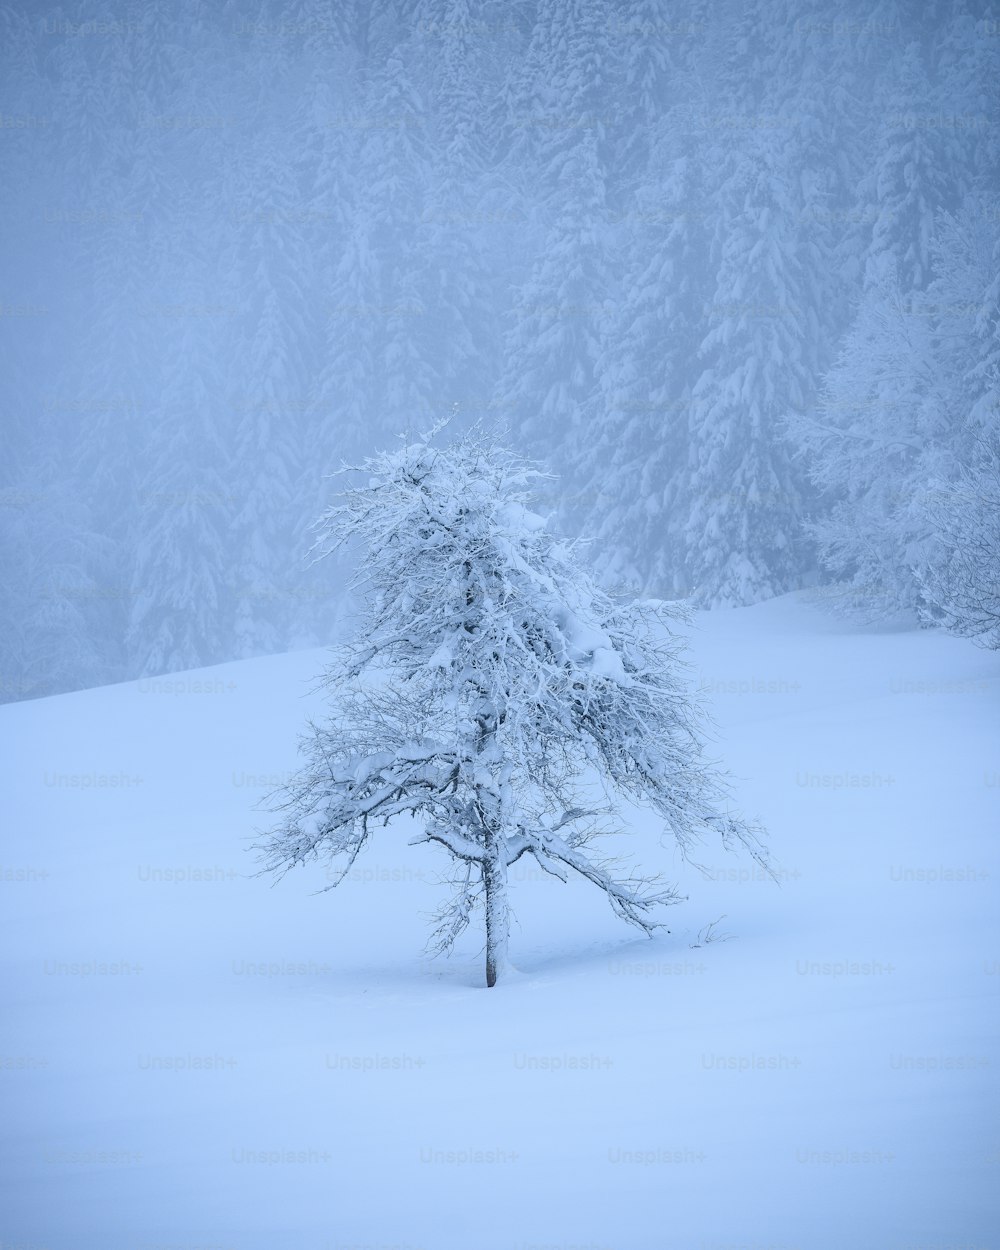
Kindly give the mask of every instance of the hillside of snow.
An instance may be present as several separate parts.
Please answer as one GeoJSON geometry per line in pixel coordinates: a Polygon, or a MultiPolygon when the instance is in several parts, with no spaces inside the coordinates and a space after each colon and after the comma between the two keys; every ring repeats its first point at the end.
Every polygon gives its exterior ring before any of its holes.
{"type": "Polygon", "coordinates": [[[2,949],[0,1245],[34,1250],[678,1250],[987,1250],[1000,1228],[999,972],[1000,676],[997,657],[937,632],[847,626],[793,595],[751,608],[698,615],[689,656],[716,721],[712,750],[732,772],[737,805],[766,825],[781,885],[763,879],[750,862],[707,847],[707,876],[681,863],[650,817],[636,814],[633,859],[679,883],[689,900],[673,909],[671,933],[648,941],[616,920],[599,892],[516,864],[510,972],[487,992],[476,930],[450,960],[421,954],[446,862],[427,847],[407,847],[408,827],[383,830],[336,892],[319,865],[276,883],[257,877],[250,842],[270,821],[260,802],[296,766],[298,733],[323,704],[314,687],[326,653],[300,652],[0,707],[3,754],[2,949]]]}

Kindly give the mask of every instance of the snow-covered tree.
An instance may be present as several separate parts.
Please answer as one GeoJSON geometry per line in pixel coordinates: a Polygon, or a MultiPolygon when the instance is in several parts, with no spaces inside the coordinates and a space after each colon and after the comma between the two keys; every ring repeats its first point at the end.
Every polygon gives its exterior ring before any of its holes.
{"type": "Polygon", "coordinates": [[[117,655],[109,655],[110,646],[101,647],[100,625],[108,602],[122,596],[120,588],[96,582],[88,571],[89,546],[100,541],[88,529],[89,518],[84,505],[60,492],[61,482],[23,480],[13,487],[0,486],[0,571],[5,589],[0,606],[0,702],[48,695],[88,684],[99,684],[114,675],[117,655]]]}
{"type": "Polygon", "coordinates": [[[563,206],[527,279],[517,293],[504,346],[504,367],[496,388],[496,404],[511,417],[511,423],[531,452],[539,451],[559,467],[580,465],[594,438],[593,421],[612,283],[609,247],[610,234],[594,135],[580,141],[566,165],[563,206]]]}
{"type": "MultiPolygon", "coordinates": [[[[218,369],[207,346],[201,317],[185,316],[164,332],[176,355],[152,418],[150,436],[145,448],[147,463],[138,483],[139,507],[133,539],[133,564],[126,635],[130,671],[145,675],[186,669],[222,661],[233,636],[226,631],[230,565],[224,546],[240,497],[226,476],[228,455],[215,414],[217,398],[222,392],[218,369]]],[[[197,309],[197,301],[180,305],[197,309]]]]}
{"type": "Polygon", "coordinates": [[[844,339],[839,357],[826,376],[817,415],[792,419],[791,430],[806,454],[810,473],[830,505],[812,525],[823,561],[838,580],[835,603],[867,617],[915,610],[916,588],[911,568],[926,558],[930,527],[920,505],[928,476],[950,476],[940,458],[946,441],[941,414],[942,389],[934,356],[930,320],[921,314],[917,299],[906,297],[893,277],[885,277],[866,291],[853,326],[844,339]]]}
{"type": "Polygon", "coordinates": [[[927,507],[942,554],[927,570],[917,570],[926,607],[924,615],[956,635],[970,638],[987,648],[1000,649],[1000,443],[984,444],[974,468],[965,469],[957,482],[936,484],[927,507]]]}
{"type": "Polygon", "coordinates": [[[447,32],[442,38],[426,40],[432,52],[432,70],[438,86],[430,109],[434,136],[429,148],[431,162],[424,215],[413,236],[413,252],[421,259],[415,275],[431,331],[425,352],[434,371],[455,398],[476,397],[483,402],[483,379],[490,376],[498,352],[497,305],[501,298],[499,279],[503,266],[490,213],[479,210],[488,147],[483,112],[477,103],[492,72],[468,0],[448,0],[441,10],[441,21],[426,17],[426,30],[447,32]]]}
{"type": "Polygon", "coordinates": [[[684,42],[677,33],[685,30],[685,15],[674,5],[667,11],[660,0],[638,0],[617,14],[612,6],[606,19],[611,37],[620,45],[621,77],[617,102],[615,134],[618,174],[624,184],[634,183],[647,168],[658,123],[669,103],[669,84],[684,50],[684,42]]]}
{"type": "Polygon", "coordinates": [[[335,139],[354,166],[354,177],[345,180],[345,237],[324,301],[327,311],[325,363],[317,379],[317,405],[335,423],[337,453],[353,456],[372,447],[372,413],[379,412],[393,432],[417,411],[429,414],[433,409],[435,339],[419,277],[422,261],[413,243],[424,209],[424,180],[428,159],[425,135],[425,107],[413,84],[407,64],[395,53],[372,76],[361,114],[334,118],[335,139]]]}
{"type": "Polygon", "coordinates": [[[973,196],[956,216],[940,215],[929,252],[936,273],[926,291],[905,291],[891,271],[866,291],[837,361],[827,374],[817,415],[794,420],[792,430],[808,459],[810,473],[831,504],[812,527],[825,565],[838,577],[848,606],[870,616],[923,609],[923,582],[949,544],[937,534],[941,523],[953,530],[956,511],[969,492],[959,482],[961,467],[975,461],[977,446],[995,436],[1000,395],[1000,236],[988,202],[973,196]],[[957,487],[946,508],[941,502],[943,485],[957,487]]]}
{"type": "Polygon", "coordinates": [[[608,584],[630,586],[657,597],[678,598],[689,591],[684,560],[685,494],[688,478],[688,416],[693,362],[697,359],[702,306],[697,278],[703,272],[705,251],[701,215],[691,206],[698,204],[698,164],[690,155],[676,153],[676,128],[664,126],[661,140],[672,152],[658,161],[636,196],[634,210],[622,216],[621,292],[613,302],[605,335],[614,348],[601,353],[595,416],[574,468],[581,499],[572,523],[595,537],[595,569],[608,584]]]}
{"type": "Polygon", "coordinates": [[[954,152],[934,125],[940,119],[927,115],[927,105],[933,98],[919,46],[915,41],[908,45],[898,65],[898,78],[891,93],[885,99],[884,125],[876,140],[876,152],[869,177],[861,185],[869,198],[873,215],[871,239],[866,260],[866,284],[875,285],[891,271],[907,290],[925,288],[931,276],[930,253],[935,213],[950,206],[954,190],[948,167],[954,167],[954,152]]]}
{"type": "Polygon", "coordinates": [[[702,754],[697,709],[678,663],[681,643],[662,604],[615,602],[595,585],[573,552],[528,506],[542,474],[475,431],[452,445],[437,447],[431,437],[373,457],[361,465],[362,483],[346,491],[321,521],[320,553],[358,539],[366,549],[357,580],[368,600],[358,640],[344,646],[326,678],[333,716],[303,741],[306,764],[276,800],[283,821],[260,846],[265,871],[283,874],[292,867],[323,856],[346,874],[376,827],[403,815],[421,817],[424,828],[411,841],[443,845],[458,865],[455,895],[439,914],[435,948],[447,951],[480,903],[485,916],[487,986],[494,985],[504,960],[508,929],[508,868],[525,854],[561,881],[576,873],[603,890],[617,915],[649,934],[660,925],[658,906],[679,901],[676,892],[650,879],[615,876],[612,864],[589,854],[602,817],[615,813],[602,796],[613,792],[653,808],[686,856],[705,834],[721,835],[725,845],[741,844],[763,866],[768,862],[754,827],[724,809],[725,785],[702,754]]]}
{"type": "Polygon", "coordinates": [[[995,0],[876,0],[864,7],[795,0],[265,0],[150,7],[144,0],[31,6],[0,0],[0,217],[6,225],[0,327],[24,376],[16,386],[0,367],[0,416],[8,417],[0,489],[65,501],[44,523],[17,506],[6,566],[45,591],[56,558],[61,586],[128,589],[119,596],[81,593],[59,616],[40,598],[48,638],[67,637],[58,670],[112,680],[185,655],[234,656],[328,636],[327,561],[287,588],[282,560],[307,545],[303,530],[325,501],[324,465],[361,458],[399,430],[421,427],[458,403],[457,425],[500,408],[525,447],[562,473],[560,523],[594,535],[598,576],[667,597],[695,592],[703,604],[746,602],[812,579],[814,544],[801,541],[802,519],[819,515],[824,557],[845,537],[832,571],[895,606],[922,604],[915,573],[942,551],[924,504],[930,479],[957,483],[989,421],[994,332],[991,270],[978,262],[998,218],[1000,67],[995,0]],[[793,411],[812,428],[801,440],[814,491],[776,432],[793,411]],[[113,38],[78,37],[92,19],[119,23],[113,38]],[[182,325],[181,292],[192,298],[191,362],[182,325]],[[166,498],[192,501],[183,515],[157,510],[166,498]],[[15,390],[28,422],[9,428],[15,390]],[[212,470],[177,460],[204,451],[212,470]],[[202,618],[186,642],[188,603],[202,618]]]}
{"type": "Polygon", "coordinates": [[[231,439],[240,499],[232,514],[233,561],[232,648],[241,657],[279,650],[289,637],[298,604],[288,593],[288,556],[298,518],[293,501],[305,477],[308,441],[304,429],[309,376],[307,296],[301,285],[309,270],[309,253],[302,237],[304,215],[289,164],[277,158],[278,143],[266,143],[261,161],[241,171],[233,246],[226,267],[241,296],[226,356],[231,362],[233,426],[231,439]]]}
{"type": "Polygon", "coordinates": [[[611,112],[616,90],[612,69],[615,61],[609,44],[611,7],[603,0],[539,0],[530,40],[523,56],[517,58],[507,94],[506,145],[515,166],[526,169],[535,177],[534,196],[558,213],[564,206],[565,181],[573,182],[573,168],[578,159],[576,150],[582,142],[590,147],[603,180],[613,159],[609,149],[611,112]]]}
{"type": "Polygon", "coordinates": [[[715,290],[705,306],[705,331],[700,348],[702,371],[691,391],[689,496],[684,500],[688,570],[697,601],[706,607],[749,604],[792,589],[798,584],[805,563],[800,532],[805,504],[802,480],[777,436],[781,420],[789,410],[801,410],[810,397],[812,345],[818,338],[817,318],[802,271],[800,228],[787,170],[780,159],[780,146],[771,138],[750,135],[719,164],[721,179],[711,252],[716,271],[715,290]]]}

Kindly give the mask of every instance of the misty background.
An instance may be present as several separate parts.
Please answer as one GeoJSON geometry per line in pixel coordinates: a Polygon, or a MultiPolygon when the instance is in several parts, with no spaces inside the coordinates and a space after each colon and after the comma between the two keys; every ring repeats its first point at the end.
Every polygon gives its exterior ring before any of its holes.
{"type": "Polygon", "coordinates": [[[708,606],[748,604],[801,587],[825,586],[835,602],[870,615],[923,610],[929,571],[946,558],[935,502],[998,430],[1000,16],[996,7],[958,0],[853,5],[765,0],[610,3],[603,0],[209,3],[0,4],[0,577],[0,699],[13,700],[332,641],[343,606],[346,567],[309,563],[310,528],[338,488],[331,471],[451,414],[455,433],[479,420],[506,427],[510,443],[559,475],[537,505],[591,541],[588,558],[611,588],[708,606]]]}

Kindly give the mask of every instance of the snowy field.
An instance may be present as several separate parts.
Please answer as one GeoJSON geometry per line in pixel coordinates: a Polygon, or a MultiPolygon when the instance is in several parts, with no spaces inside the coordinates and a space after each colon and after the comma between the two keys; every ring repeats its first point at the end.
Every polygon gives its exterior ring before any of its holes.
{"type": "Polygon", "coordinates": [[[423,958],[427,914],[443,896],[434,850],[405,845],[409,830],[384,831],[339,890],[317,897],[324,870],[260,880],[246,847],[268,818],[254,807],[296,765],[298,732],[321,702],[310,690],[324,652],[280,656],[3,707],[2,963],[0,1245],[28,1250],[539,1250],[991,1250],[1000,1244],[1000,1107],[998,1101],[1000,702],[997,657],[939,633],[847,626],[792,595],[752,608],[699,615],[691,656],[718,723],[713,750],[733,772],[739,807],[766,823],[782,884],[761,880],[748,861],[709,850],[709,878],[678,862],[649,818],[637,819],[633,854],[647,869],[660,865],[690,898],[672,911],[672,933],[649,942],[615,919],[600,893],[515,865],[513,968],[494,991],[483,989],[478,931],[448,961],[423,958]]]}

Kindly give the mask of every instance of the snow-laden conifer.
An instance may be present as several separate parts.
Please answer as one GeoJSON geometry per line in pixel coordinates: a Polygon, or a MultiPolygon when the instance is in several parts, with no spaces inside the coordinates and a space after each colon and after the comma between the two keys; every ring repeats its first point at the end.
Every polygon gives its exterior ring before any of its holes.
{"type": "Polygon", "coordinates": [[[677,893],[654,880],[615,875],[613,864],[590,853],[612,810],[603,796],[613,793],[655,809],[686,856],[706,833],[743,846],[763,865],[767,859],[753,827],[724,809],[725,785],[703,755],[697,707],[688,691],[679,655],[682,645],[661,603],[617,603],[595,586],[572,549],[528,506],[543,474],[492,442],[475,433],[444,447],[427,438],[365,461],[358,481],[321,520],[320,553],[358,539],[364,549],[357,580],[367,606],[357,639],[340,650],[326,677],[332,715],[303,741],[305,764],[277,801],[284,819],[261,845],[263,870],[280,873],[317,857],[333,860],[341,882],[374,830],[401,816],[417,817],[423,829],[412,841],[437,843],[448,849],[458,869],[455,895],[441,911],[432,944],[446,951],[480,905],[485,915],[487,985],[493,986],[503,962],[508,930],[507,869],[525,854],[563,882],[575,873],[602,889],[618,916],[649,934],[662,924],[660,906],[678,901],[677,893]]]}
{"type": "Polygon", "coordinates": [[[955,482],[932,483],[926,508],[940,550],[935,561],[915,570],[924,599],[923,616],[958,636],[971,638],[984,647],[1000,650],[1000,441],[995,434],[992,442],[983,440],[974,466],[963,469],[955,482]]]}

